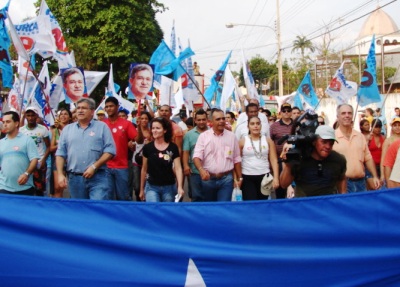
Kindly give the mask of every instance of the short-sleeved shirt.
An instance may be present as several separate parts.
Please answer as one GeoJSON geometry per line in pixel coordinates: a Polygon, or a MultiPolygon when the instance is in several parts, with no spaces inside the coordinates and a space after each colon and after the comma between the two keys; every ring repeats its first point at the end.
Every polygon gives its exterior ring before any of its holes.
{"type": "Polygon", "coordinates": [[[128,144],[129,140],[134,140],[137,134],[137,130],[136,129],[131,122],[122,118],[118,118],[113,124],[108,118],[103,121],[110,129],[116,146],[116,156],[107,162],[107,167],[110,168],[122,169],[123,168],[128,168],[128,144]]]}
{"type": "Polygon", "coordinates": [[[284,143],[280,144],[278,144],[278,142],[283,136],[292,134],[291,133],[292,129],[294,123],[292,119],[290,124],[285,124],[280,118],[280,120],[273,123],[270,128],[270,136],[273,141],[274,141],[277,151],[278,158],[282,152],[284,143]]]}
{"type": "Polygon", "coordinates": [[[338,142],[334,144],[333,149],[341,154],[346,158],[347,164],[346,177],[353,179],[357,179],[365,177],[365,170],[364,165],[368,160],[373,159],[367,145],[366,139],[360,132],[353,130],[349,140],[343,134],[339,128],[335,131],[335,135],[338,142]]]}
{"type": "Polygon", "coordinates": [[[198,128],[193,128],[193,129],[186,133],[183,140],[183,151],[189,151],[189,165],[192,172],[192,173],[199,174],[199,172],[195,166],[193,162],[193,155],[195,146],[197,142],[198,138],[201,133],[196,129],[198,128]]]}
{"type": "Polygon", "coordinates": [[[19,185],[17,181],[20,175],[26,171],[32,160],[36,158],[39,159],[40,157],[38,153],[36,145],[32,138],[20,132],[15,138],[11,139],[7,137],[0,140],[0,188],[12,192],[19,192],[34,187],[32,174],[28,179],[27,183],[23,185],[19,185]]]}
{"type": "Polygon", "coordinates": [[[155,146],[155,142],[150,142],[144,146],[143,151],[143,155],[147,160],[147,180],[150,184],[159,186],[170,185],[175,184],[175,175],[173,171],[173,163],[174,159],[180,157],[178,148],[176,144],[171,142],[165,150],[158,150],[155,146]]]}
{"type": "Polygon", "coordinates": [[[311,157],[308,158],[301,161],[299,165],[292,168],[292,173],[296,186],[295,196],[298,197],[337,194],[337,183],[345,176],[346,168],[346,160],[344,156],[334,151],[332,151],[327,158],[321,161],[318,161],[311,157]]]}
{"type": "MultiPolygon", "coordinates": [[[[78,122],[70,124],[63,128],[63,131],[60,137],[58,148],[56,152],[56,156],[61,156],[67,160],[67,171],[79,173],[83,173],[86,169],[99,159],[104,153],[108,153],[114,155],[116,154],[116,147],[110,130],[106,124],[100,121],[92,120],[86,128],[81,128],[78,122]]],[[[105,165],[101,166],[96,169],[106,169],[105,165]]]]}
{"type": "Polygon", "coordinates": [[[383,162],[383,166],[391,167],[392,171],[389,179],[396,182],[400,183],[400,154],[399,150],[400,146],[400,140],[397,140],[390,145],[387,151],[383,162]]]}
{"type": "Polygon", "coordinates": [[[42,159],[45,153],[47,148],[45,142],[45,138],[49,139],[49,133],[48,129],[44,126],[39,124],[37,124],[35,128],[31,129],[26,125],[22,127],[21,127],[19,131],[24,134],[31,137],[34,141],[36,145],[40,157],[40,161],[42,159]]]}

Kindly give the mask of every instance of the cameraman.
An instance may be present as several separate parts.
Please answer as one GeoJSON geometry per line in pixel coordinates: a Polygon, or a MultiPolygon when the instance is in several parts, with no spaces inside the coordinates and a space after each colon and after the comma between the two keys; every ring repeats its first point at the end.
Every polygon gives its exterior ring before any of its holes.
{"type": "MultiPolygon", "coordinates": [[[[290,162],[285,161],[283,165],[283,170],[280,176],[280,185],[284,188],[288,187],[294,179],[296,186],[295,197],[315,196],[326,195],[341,193],[346,193],[346,179],[345,175],[346,169],[346,160],[344,156],[332,150],[333,145],[336,140],[333,128],[325,125],[321,125],[316,129],[315,134],[316,138],[312,141],[312,149],[310,155],[302,158],[298,164],[294,164],[290,162]]],[[[292,146],[286,143],[283,150],[282,157],[286,161],[286,154],[292,146]]]]}

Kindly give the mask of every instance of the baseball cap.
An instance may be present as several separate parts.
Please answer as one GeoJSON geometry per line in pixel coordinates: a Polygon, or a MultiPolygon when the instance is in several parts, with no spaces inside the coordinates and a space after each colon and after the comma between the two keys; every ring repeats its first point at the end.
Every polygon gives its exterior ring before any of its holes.
{"type": "Polygon", "coordinates": [[[395,122],[400,122],[400,117],[397,117],[393,118],[393,119],[391,123],[392,126],[395,122]]]}
{"type": "Polygon", "coordinates": [[[99,110],[97,113],[98,116],[100,114],[101,116],[101,114],[105,115],[105,111],[103,110],[99,110]]]}
{"type": "Polygon", "coordinates": [[[317,135],[321,138],[327,140],[334,140],[337,142],[335,135],[335,132],[333,128],[327,125],[319,125],[315,132],[316,136],[317,135]]]}
{"type": "Polygon", "coordinates": [[[32,106],[28,107],[27,107],[25,111],[25,113],[29,111],[32,111],[38,115],[38,112],[36,108],[32,106]]]}
{"type": "Polygon", "coordinates": [[[281,109],[279,110],[283,111],[283,109],[286,109],[284,108],[292,110],[292,108],[290,104],[289,103],[285,103],[281,105],[281,109]]]}

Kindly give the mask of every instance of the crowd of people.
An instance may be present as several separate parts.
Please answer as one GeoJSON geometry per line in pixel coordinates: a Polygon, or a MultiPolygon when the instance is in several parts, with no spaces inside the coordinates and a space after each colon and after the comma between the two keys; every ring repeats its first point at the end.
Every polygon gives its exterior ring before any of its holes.
{"type": "Polygon", "coordinates": [[[287,103],[282,104],[278,113],[274,114],[259,106],[257,99],[249,99],[240,114],[216,109],[189,111],[182,109],[177,117],[173,117],[171,106],[163,105],[153,112],[146,99],[139,110],[130,115],[120,107],[117,98],[108,97],[102,110],[95,115],[96,103],[90,98],[77,99],[74,114],[65,109],[59,109],[54,126],[46,127],[40,119],[36,108],[28,107],[21,117],[15,110],[3,114],[3,132],[5,136],[0,142],[0,193],[43,196],[63,197],[66,190],[71,198],[84,199],[160,202],[180,201],[184,198],[194,202],[215,201],[231,201],[234,188],[241,189],[244,200],[262,200],[339,194],[396,187],[400,186],[400,110],[396,107],[394,118],[386,120],[378,110],[366,109],[360,120],[359,132],[354,127],[354,111],[351,105],[344,104],[337,107],[337,120],[333,126],[327,125],[324,115],[308,114],[287,103]],[[186,181],[188,193],[185,197],[184,185],[186,181]],[[388,134],[387,122],[392,126],[388,134]]]}

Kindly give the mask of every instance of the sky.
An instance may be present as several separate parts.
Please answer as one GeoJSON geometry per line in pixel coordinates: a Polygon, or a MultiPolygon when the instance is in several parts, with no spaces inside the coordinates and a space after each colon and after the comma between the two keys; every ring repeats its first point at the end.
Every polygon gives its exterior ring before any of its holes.
{"type": "MultiPolygon", "coordinates": [[[[174,21],[177,38],[178,36],[184,49],[190,40],[191,49],[196,53],[192,61],[197,61],[207,83],[232,49],[230,64],[231,71],[239,71],[242,64],[242,48],[248,60],[258,55],[271,62],[275,62],[277,58],[277,42],[275,28],[277,17],[277,0],[158,0],[168,8],[165,12],[157,14],[156,18],[164,33],[165,42],[169,43],[172,26],[174,21]],[[237,26],[229,29],[224,26],[228,23],[268,26],[270,27],[248,26],[237,26]]],[[[400,4],[398,0],[337,0],[333,1],[323,0],[279,0],[281,34],[282,58],[289,61],[293,58],[300,58],[299,52],[292,52],[292,44],[297,36],[305,36],[313,42],[315,46],[321,45],[323,34],[328,30],[334,30],[330,34],[333,41],[330,47],[336,51],[346,49],[351,46],[356,39],[363,24],[369,15],[378,5],[395,20],[400,27],[400,21],[395,19],[400,13],[400,4]]],[[[34,0],[11,0],[9,13],[13,23],[18,23],[26,17],[35,15],[34,0]]],[[[0,6],[5,4],[7,0],[0,0],[0,6]]]]}

